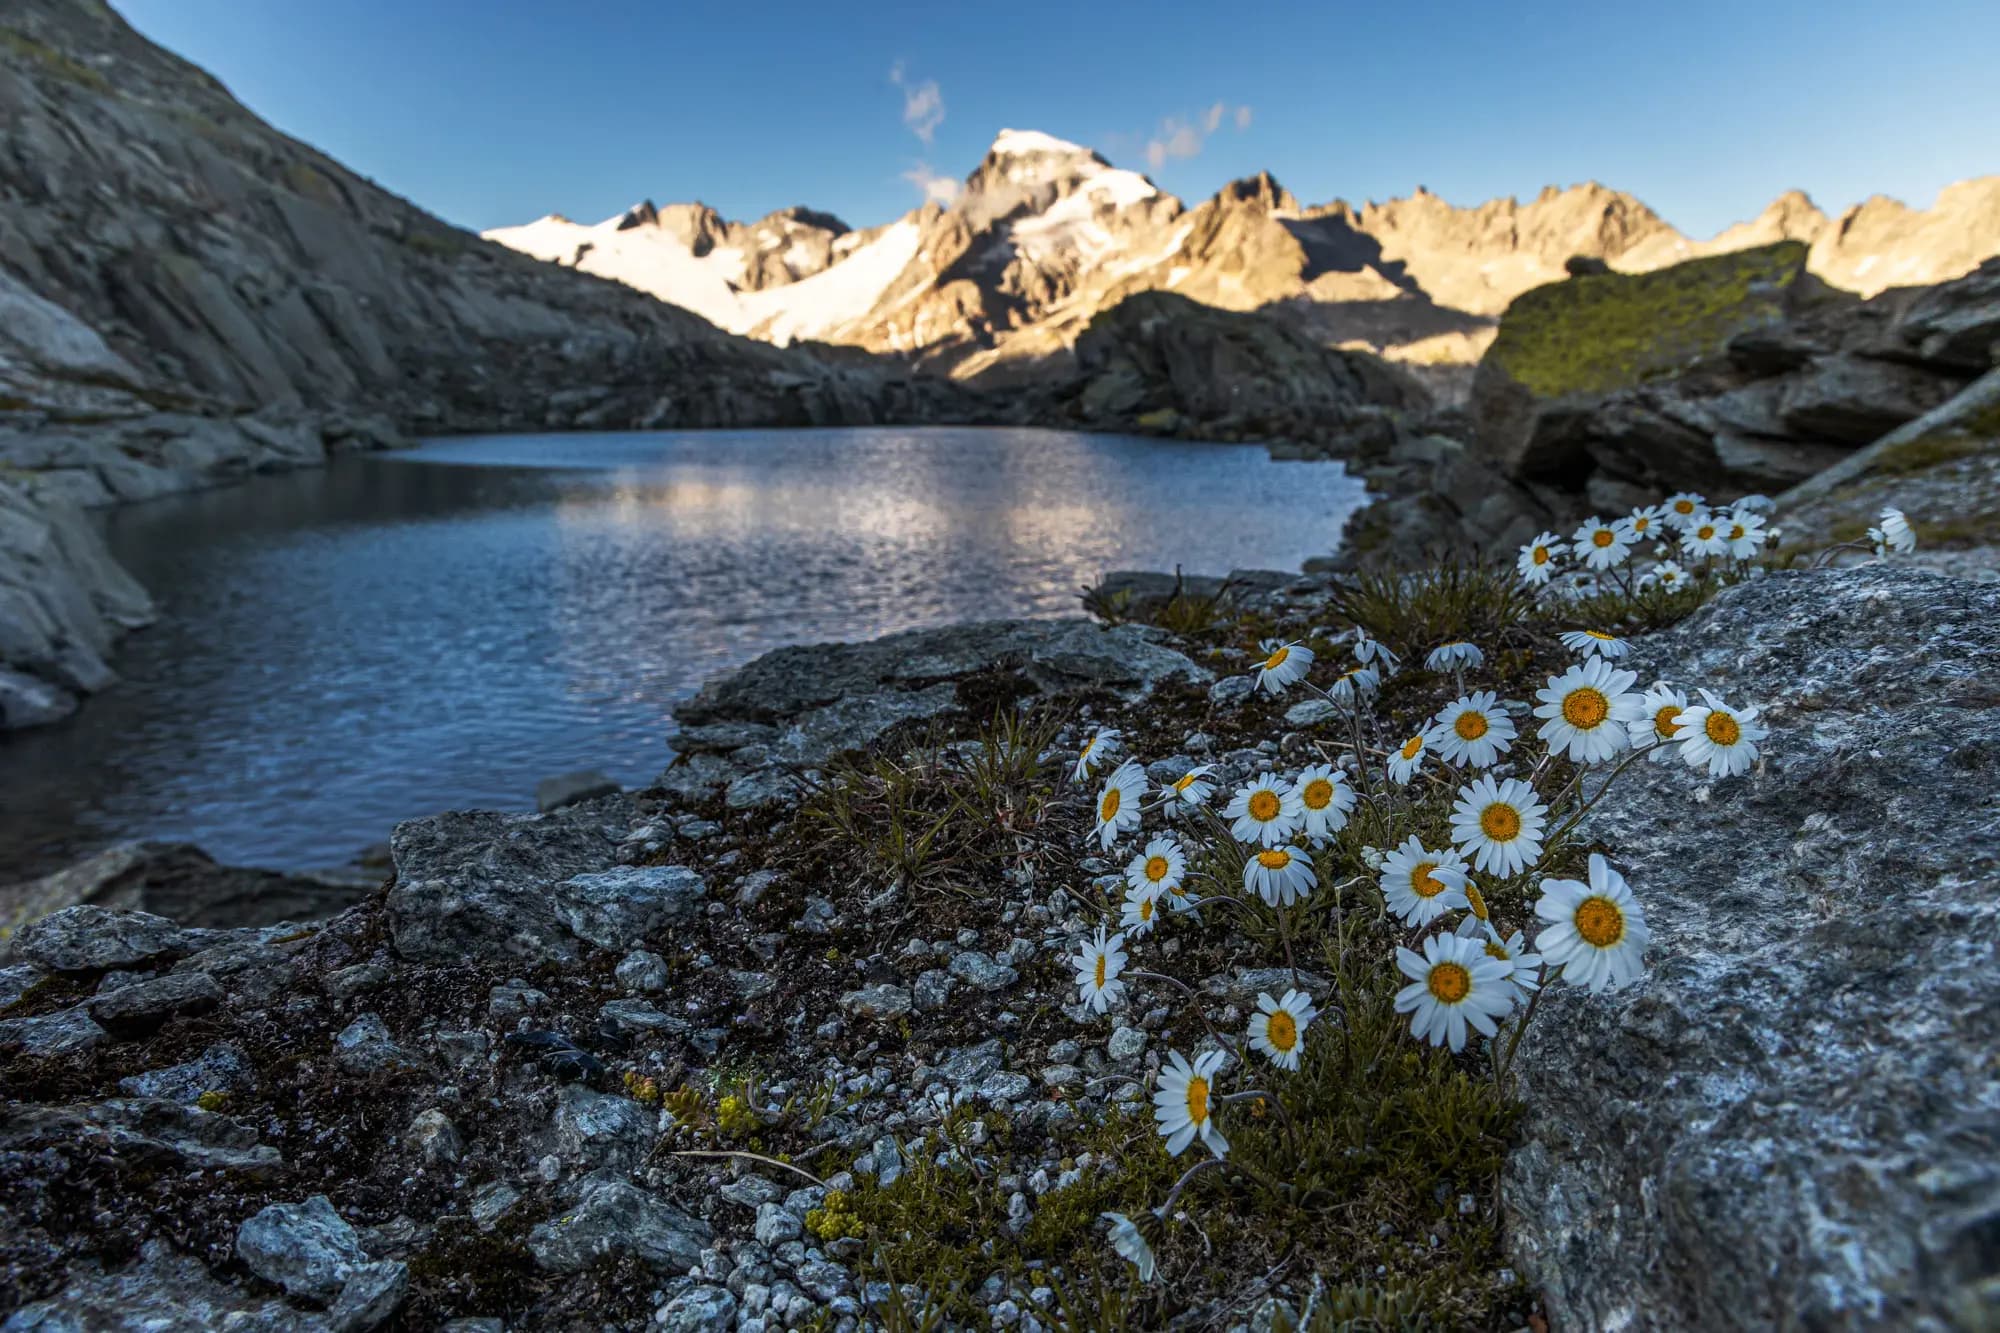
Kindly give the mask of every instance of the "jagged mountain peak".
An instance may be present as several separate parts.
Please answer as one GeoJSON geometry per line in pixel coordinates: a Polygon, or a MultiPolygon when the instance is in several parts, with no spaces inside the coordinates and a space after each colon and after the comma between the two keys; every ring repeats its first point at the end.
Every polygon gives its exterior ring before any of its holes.
{"type": "Polygon", "coordinates": [[[1267,171],[1259,171],[1253,175],[1237,179],[1226,184],[1213,195],[1213,202],[1218,205],[1249,205],[1267,212],[1278,211],[1293,213],[1299,212],[1299,204],[1296,198],[1267,171]]]}

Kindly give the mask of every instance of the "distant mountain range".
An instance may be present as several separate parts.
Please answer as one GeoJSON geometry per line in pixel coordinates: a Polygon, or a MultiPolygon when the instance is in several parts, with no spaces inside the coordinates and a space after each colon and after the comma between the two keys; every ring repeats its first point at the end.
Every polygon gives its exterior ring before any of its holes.
{"type": "Polygon", "coordinates": [[[1003,130],[950,206],[928,203],[888,225],[857,232],[827,213],[792,208],[750,223],[728,222],[704,204],[640,205],[594,226],[553,215],[484,235],[535,257],[621,281],[745,335],[780,343],[810,339],[902,354],[965,379],[1004,380],[1010,369],[1066,355],[1093,315],[1137,291],[1169,290],[1219,308],[1281,313],[1323,342],[1369,347],[1413,364],[1473,362],[1490,339],[1493,320],[1521,292],[1564,277],[1571,259],[1597,260],[1624,271],[1651,270],[1694,257],[1791,239],[1811,244],[1811,270],[1830,284],[1863,294],[1955,278],[2000,249],[2000,175],[1950,185],[1926,211],[1879,196],[1830,218],[1797,190],[1780,196],[1757,217],[1702,242],[1683,235],[1633,196],[1592,183],[1461,209],[1424,190],[1383,204],[1304,206],[1266,173],[1235,182],[1193,208],[1085,147],[1033,131],[1003,130]]]}

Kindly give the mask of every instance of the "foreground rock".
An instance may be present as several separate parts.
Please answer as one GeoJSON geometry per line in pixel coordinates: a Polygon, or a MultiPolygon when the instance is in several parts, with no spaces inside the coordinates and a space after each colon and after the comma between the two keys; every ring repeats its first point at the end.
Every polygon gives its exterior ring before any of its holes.
{"type": "Polygon", "coordinates": [[[895,634],[865,643],[805,645],[770,652],[738,671],[712,681],[674,711],[681,730],[672,742],[683,757],[661,782],[682,795],[697,795],[721,786],[731,807],[749,807],[797,796],[806,773],[845,751],[863,749],[898,725],[921,722],[955,708],[991,709],[981,701],[980,685],[1005,681],[1004,695],[1021,686],[1050,695],[1103,690],[1141,698],[1165,682],[1205,683],[1210,674],[1167,644],[1163,632],[1137,624],[1105,628],[1086,620],[985,622],[895,634]]]}
{"type": "Polygon", "coordinates": [[[0,888],[0,927],[13,928],[73,905],[86,904],[109,909],[131,909],[171,918],[182,926],[247,926],[325,918],[354,903],[379,884],[379,876],[352,873],[292,874],[220,865],[193,844],[143,840],[119,844],[69,867],[32,881],[0,888]]]}
{"type": "Polygon", "coordinates": [[[1504,1183],[1515,1254],[1561,1328],[1988,1327],[2000,1316],[1991,1238],[2000,1221],[2000,1084],[1990,1054],[2000,1043],[2000,843],[1991,798],[2000,787],[2000,591],[1879,566],[1813,575],[1781,574],[1742,587],[1633,654],[1641,673],[1761,702],[1775,729],[1763,762],[1743,779],[1692,787],[1684,773],[1638,764],[1592,815],[1592,833],[1611,847],[1644,904],[1653,935],[1650,978],[1626,996],[1592,998],[1558,986],[1547,993],[1522,1058],[1527,1121],[1504,1183]]]}

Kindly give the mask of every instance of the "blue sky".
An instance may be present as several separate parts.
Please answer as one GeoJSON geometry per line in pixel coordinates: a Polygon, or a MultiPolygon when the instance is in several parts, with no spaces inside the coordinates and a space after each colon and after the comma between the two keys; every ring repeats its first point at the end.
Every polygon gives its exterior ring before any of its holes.
{"type": "Polygon", "coordinates": [[[1463,0],[1255,5],[1016,0],[1008,4],[691,4],[667,0],[113,0],[141,31],[209,69],[269,121],[455,222],[480,229],[556,212],[593,222],[638,199],[701,199],[740,219],[796,203],[832,210],[857,227],[885,222],[921,200],[923,179],[963,177],[1000,127],[1035,128],[1090,145],[1193,202],[1235,176],[1266,168],[1304,201],[1387,199],[1422,185],[1458,204],[1592,179],[1635,193],[1681,229],[1701,237],[1754,213],[1784,188],[1805,188],[1829,213],[1879,191],[1922,207],[1949,180],[2000,171],[2000,85],[1988,63],[2000,45],[2000,5],[1991,0],[1767,0],[1639,6],[1463,0]]]}

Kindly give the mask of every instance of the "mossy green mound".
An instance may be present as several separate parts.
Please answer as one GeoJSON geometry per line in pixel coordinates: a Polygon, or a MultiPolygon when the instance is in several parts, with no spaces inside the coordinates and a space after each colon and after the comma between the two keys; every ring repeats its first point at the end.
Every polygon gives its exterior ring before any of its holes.
{"type": "Polygon", "coordinates": [[[1630,386],[1720,351],[1730,336],[1778,319],[1794,285],[1804,273],[1808,247],[1796,241],[1700,259],[1648,273],[1587,275],[1533,289],[1515,300],[1503,317],[1486,359],[1539,398],[1602,393],[1630,386]]]}

